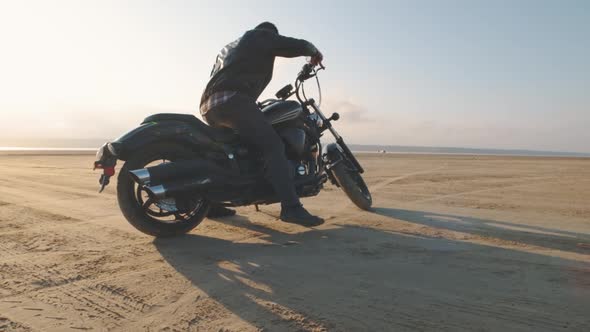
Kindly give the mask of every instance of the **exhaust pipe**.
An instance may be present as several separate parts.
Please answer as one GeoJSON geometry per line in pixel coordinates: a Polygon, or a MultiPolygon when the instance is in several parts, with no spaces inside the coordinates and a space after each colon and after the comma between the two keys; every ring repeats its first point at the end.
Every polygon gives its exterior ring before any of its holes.
{"type": "MultiPolygon", "coordinates": [[[[158,200],[182,195],[191,194],[207,193],[211,195],[217,195],[222,194],[225,196],[233,192],[239,192],[245,186],[251,186],[263,180],[256,176],[241,176],[225,168],[223,168],[214,163],[201,160],[192,160],[167,163],[156,166],[138,170],[130,171],[132,178],[143,187],[151,197],[158,200]]],[[[295,186],[300,187],[320,182],[325,183],[328,177],[324,174],[319,176],[309,176],[295,181],[295,186]]]]}
{"type": "Polygon", "coordinates": [[[156,199],[163,199],[181,194],[201,192],[206,191],[214,187],[226,185],[225,181],[215,181],[210,177],[199,177],[184,181],[179,181],[168,184],[164,184],[144,187],[144,188],[150,196],[156,199]]]}
{"type": "Polygon", "coordinates": [[[133,180],[141,186],[153,186],[163,184],[174,180],[183,179],[193,176],[196,174],[223,174],[227,176],[236,176],[229,171],[212,162],[201,160],[189,160],[185,161],[170,162],[147,168],[134,170],[129,172],[133,180]]]}
{"type": "Polygon", "coordinates": [[[129,172],[132,179],[137,183],[142,186],[145,186],[150,184],[150,173],[148,169],[140,169],[136,170],[133,170],[129,172]]]}
{"type": "MultiPolygon", "coordinates": [[[[214,174],[209,176],[201,176],[188,179],[182,179],[174,182],[158,185],[144,187],[150,196],[156,199],[165,199],[170,197],[174,197],[185,194],[210,193],[215,192],[220,190],[226,194],[230,192],[234,192],[242,187],[254,185],[262,180],[261,178],[249,177],[242,177],[236,176],[230,177],[218,174],[214,174]]],[[[296,189],[312,184],[323,183],[327,181],[327,174],[317,176],[311,176],[295,182],[296,189]]]]}
{"type": "Polygon", "coordinates": [[[149,196],[158,200],[165,199],[166,197],[166,188],[162,185],[159,185],[151,187],[147,186],[143,188],[147,191],[147,192],[149,196]]]}

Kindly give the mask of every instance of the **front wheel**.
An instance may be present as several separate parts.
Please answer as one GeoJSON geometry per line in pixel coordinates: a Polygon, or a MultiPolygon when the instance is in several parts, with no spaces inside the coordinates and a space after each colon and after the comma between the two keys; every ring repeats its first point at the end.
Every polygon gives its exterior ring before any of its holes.
{"type": "Polygon", "coordinates": [[[189,159],[196,157],[192,151],[172,142],[164,142],[150,145],[134,153],[123,166],[118,178],[117,193],[119,205],[123,214],[130,224],[143,233],[157,237],[170,237],[187,233],[201,223],[206,216],[209,208],[208,202],[202,198],[194,197],[188,203],[189,209],[179,209],[174,198],[168,198],[164,200],[154,200],[147,194],[145,190],[132,180],[129,171],[156,165],[162,163],[189,159]]]}
{"type": "Polygon", "coordinates": [[[346,164],[347,163],[343,161],[338,163],[331,168],[334,177],[340,187],[354,204],[359,208],[363,210],[369,210],[372,205],[372,198],[368,188],[362,177],[358,171],[354,170],[346,164]]]}

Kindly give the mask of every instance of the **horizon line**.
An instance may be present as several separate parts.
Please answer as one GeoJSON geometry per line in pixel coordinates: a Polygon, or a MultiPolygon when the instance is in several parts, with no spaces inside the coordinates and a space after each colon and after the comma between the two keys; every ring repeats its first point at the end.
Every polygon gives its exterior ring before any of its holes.
{"type": "MultiPolygon", "coordinates": [[[[360,153],[374,153],[413,154],[427,154],[460,155],[516,156],[543,157],[590,157],[590,152],[551,151],[545,150],[515,149],[485,148],[450,147],[434,146],[411,146],[395,145],[373,144],[360,144],[350,143],[349,145],[352,151],[360,153]],[[393,150],[387,151],[388,148],[393,150]],[[366,148],[369,150],[362,150],[366,148]]],[[[66,152],[90,152],[95,151],[100,147],[50,147],[28,146],[0,146],[0,152],[57,152],[61,151],[66,152]]],[[[79,139],[82,140],[95,140],[93,139],[79,139]]]]}

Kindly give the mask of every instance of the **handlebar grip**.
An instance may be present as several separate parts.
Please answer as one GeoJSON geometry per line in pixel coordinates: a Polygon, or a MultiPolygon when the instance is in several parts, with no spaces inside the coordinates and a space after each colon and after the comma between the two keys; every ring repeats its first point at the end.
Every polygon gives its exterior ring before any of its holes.
{"type": "Polygon", "coordinates": [[[310,63],[307,63],[303,65],[302,69],[298,75],[298,79],[303,81],[308,79],[313,76],[310,76],[314,66],[310,63]]]}

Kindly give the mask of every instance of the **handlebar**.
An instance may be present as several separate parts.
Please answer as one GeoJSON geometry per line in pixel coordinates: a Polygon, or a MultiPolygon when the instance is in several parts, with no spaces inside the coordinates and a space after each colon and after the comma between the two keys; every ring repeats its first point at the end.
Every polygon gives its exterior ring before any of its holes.
{"type": "MultiPolygon", "coordinates": [[[[319,70],[325,69],[322,63],[317,64],[318,68],[316,70],[316,66],[310,63],[306,63],[302,68],[297,77],[295,84],[295,90],[291,84],[284,87],[275,94],[278,99],[268,99],[257,103],[260,109],[265,107],[281,100],[285,100],[291,96],[296,95],[298,100],[302,103],[308,100],[303,89],[303,82],[310,78],[316,77],[319,70]],[[300,91],[302,94],[303,98],[301,98],[300,91]]],[[[318,89],[320,96],[320,104],[321,102],[321,90],[318,79],[318,89]]]]}
{"type": "Polygon", "coordinates": [[[314,67],[311,63],[306,63],[302,68],[297,77],[298,80],[303,81],[304,81],[312,77],[312,74],[314,67]]]}
{"type": "MultiPolygon", "coordinates": [[[[297,77],[298,80],[303,82],[304,81],[315,76],[317,73],[317,69],[316,71],[315,69],[315,65],[314,65],[310,63],[306,63],[302,68],[297,77]]],[[[319,68],[318,70],[324,70],[325,68],[322,63],[317,64],[319,68]]]]}

